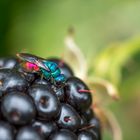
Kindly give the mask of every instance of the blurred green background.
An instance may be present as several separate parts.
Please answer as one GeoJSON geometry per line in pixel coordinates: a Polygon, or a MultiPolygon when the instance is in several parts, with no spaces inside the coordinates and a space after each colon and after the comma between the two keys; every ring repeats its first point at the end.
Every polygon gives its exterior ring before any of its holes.
{"type": "MultiPolygon", "coordinates": [[[[140,0],[19,0],[0,0],[0,56],[5,56],[14,55],[15,53],[25,51],[39,55],[43,57],[52,56],[62,56],[64,52],[64,39],[67,33],[68,28],[72,26],[75,28],[76,33],[75,38],[76,42],[80,47],[89,62],[93,75],[95,75],[108,80],[118,87],[122,99],[119,102],[111,104],[109,107],[115,114],[121,126],[123,132],[124,140],[140,140],[140,64],[140,0]],[[106,64],[105,67],[101,67],[102,64],[106,64]]],[[[110,140],[110,136],[106,133],[103,140],[110,140]]]]}

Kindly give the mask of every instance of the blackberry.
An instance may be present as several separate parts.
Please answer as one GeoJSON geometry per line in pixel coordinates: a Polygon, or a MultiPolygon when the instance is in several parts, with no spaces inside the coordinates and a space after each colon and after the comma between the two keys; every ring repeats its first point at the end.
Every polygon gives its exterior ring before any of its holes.
{"type": "Polygon", "coordinates": [[[67,96],[67,100],[68,98],[67,102],[78,110],[81,111],[85,111],[91,106],[92,100],[91,94],[86,92],[82,92],[79,90],[89,90],[89,89],[83,81],[76,77],[72,77],[68,78],[68,79],[66,83],[65,91],[67,96]]]}
{"type": "Polygon", "coordinates": [[[0,69],[0,96],[1,96],[5,93],[12,91],[22,91],[22,92],[26,90],[29,84],[25,78],[18,72],[14,70],[8,69],[0,69]]]}
{"type": "Polygon", "coordinates": [[[76,130],[76,129],[80,128],[80,117],[79,115],[73,107],[67,104],[64,104],[64,102],[61,106],[61,112],[60,114],[57,122],[60,127],[72,130],[76,130]]]}
{"type": "Polygon", "coordinates": [[[47,122],[48,121],[40,121],[36,120],[36,121],[32,123],[32,127],[36,129],[35,130],[39,133],[44,136],[44,138],[48,139],[46,138],[48,138],[50,134],[58,130],[58,127],[55,122],[51,121],[47,122]]]}
{"type": "Polygon", "coordinates": [[[29,95],[32,97],[37,109],[38,113],[39,116],[44,118],[48,120],[49,120],[56,117],[60,111],[60,102],[56,96],[55,95],[55,94],[52,89],[47,88],[46,86],[42,85],[38,84],[40,85],[33,85],[29,90],[29,95]]]}
{"type": "Polygon", "coordinates": [[[94,125],[94,127],[89,130],[94,133],[95,133],[96,137],[97,135],[98,140],[101,140],[101,127],[100,120],[96,117],[92,118],[89,122],[89,125],[94,125]]]}
{"type": "Polygon", "coordinates": [[[94,119],[94,113],[92,109],[90,108],[88,109],[84,112],[83,113],[84,118],[85,117],[87,121],[90,121],[93,117],[94,119]]]}
{"type": "Polygon", "coordinates": [[[30,121],[34,119],[36,112],[34,104],[30,97],[29,98],[26,94],[18,92],[12,92],[14,93],[10,93],[4,96],[1,102],[1,107],[2,113],[7,120],[11,123],[15,124],[16,125],[21,125],[29,123],[30,121]]]}
{"type": "Polygon", "coordinates": [[[82,128],[87,126],[88,122],[88,121],[83,115],[80,116],[81,118],[80,128],[81,126],[82,128]]]}
{"type": "Polygon", "coordinates": [[[82,131],[78,133],[78,140],[98,140],[96,135],[93,133],[87,130],[83,131],[82,131]]]}
{"type": "Polygon", "coordinates": [[[64,88],[58,88],[60,89],[55,88],[54,90],[56,95],[59,100],[63,102],[65,99],[65,93],[64,88]]]}
{"type": "Polygon", "coordinates": [[[20,129],[19,130],[16,137],[16,140],[46,140],[42,137],[44,136],[41,136],[36,130],[35,132],[35,128],[34,130],[31,126],[27,126],[25,127],[24,127],[20,129]]]}
{"type": "Polygon", "coordinates": [[[54,58],[48,59],[42,59],[33,55],[28,54],[22,54],[27,59],[18,60],[17,58],[11,59],[3,58],[5,59],[0,59],[0,120],[0,140],[65,140],[101,140],[101,127],[100,122],[96,116],[91,108],[92,100],[91,93],[87,93],[86,91],[89,90],[88,86],[80,79],[74,76],[73,72],[70,67],[66,63],[59,59],[54,58]],[[52,74],[42,63],[49,60],[48,64],[54,64],[50,66],[52,74]],[[25,63],[28,62],[28,65],[22,65],[25,63]],[[51,68],[55,65],[55,69],[51,68]],[[30,71],[30,65],[32,66],[30,71]],[[45,73],[43,76],[43,71],[45,73]],[[47,75],[49,77],[44,77],[47,75]],[[51,77],[51,73],[53,77],[51,77]],[[67,80],[63,79],[66,78],[67,80]]]}
{"type": "Polygon", "coordinates": [[[0,121],[0,139],[3,140],[14,140],[14,133],[13,128],[9,123],[2,121],[0,121]]]}
{"type": "Polygon", "coordinates": [[[71,131],[64,129],[62,129],[58,131],[50,136],[49,140],[77,140],[77,136],[71,131]]]}
{"type": "Polygon", "coordinates": [[[44,79],[39,77],[40,78],[38,78],[32,83],[35,84],[46,85],[47,87],[51,87],[51,85],[48,81],[44,79]]]}
{"type": "Polygon", "coordinates": [[[0,61],[0,68],[4,68],[13,69],[18,63],[17,59],[13,57],[9,58],[1,58],[0,61]]]}

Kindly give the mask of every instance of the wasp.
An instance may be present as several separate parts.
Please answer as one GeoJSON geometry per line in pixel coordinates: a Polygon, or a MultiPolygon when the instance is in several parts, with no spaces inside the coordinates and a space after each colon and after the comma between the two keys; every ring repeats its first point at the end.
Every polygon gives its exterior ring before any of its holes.
{"type": "Polygon", "coordinates": [[[38,71],[36,72],[40,71],[44,77],[46,79],[50,80],[56,85],[60,85],[65,83],[66,79],[64,75],[62,74],[60,69],[56,63],[49,61],[45,60],[45,59],[38,56],[26,53],[18,53],[17,56],[19,59],[25,62],[26,62],[26,68],[31,71],[38,71]]]}

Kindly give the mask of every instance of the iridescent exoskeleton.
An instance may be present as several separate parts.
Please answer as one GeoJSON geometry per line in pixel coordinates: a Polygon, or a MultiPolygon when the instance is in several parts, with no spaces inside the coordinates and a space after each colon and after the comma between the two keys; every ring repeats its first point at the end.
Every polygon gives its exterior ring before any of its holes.
{"type": "Polygon", "coordinates": [[[21,60],[26,62],[26,64],[25,64],[27,69],[29,69],[31,71],[38,71],[36,72],[40,71],[45,78],[52,81],[54,84],[59,85],[64,84],[66,80],[65,76],[62,74],[60,69],[56,63],[49,61],[46,60],[42,58],[31,54],[23,53],[18,53],[17,55],[20,60],[21,58],[21,60]]]}

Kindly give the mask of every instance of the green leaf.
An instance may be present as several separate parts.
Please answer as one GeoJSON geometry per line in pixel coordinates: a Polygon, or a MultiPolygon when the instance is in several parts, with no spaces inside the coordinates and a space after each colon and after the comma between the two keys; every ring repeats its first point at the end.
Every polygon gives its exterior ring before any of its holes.
{"type": "Polygon", "coordinates": [[[140,38],[136,38],[129,41],[123,43],[119,43],[113,44],[110,46],[104,49],[95,60],[94,69],[94,75],[96,75],[107,79],[117,85],[119,85],[121,83],[122,73],[122,69],[125,65],[133,56],[134,55],[140,50],[140,38]]]}

